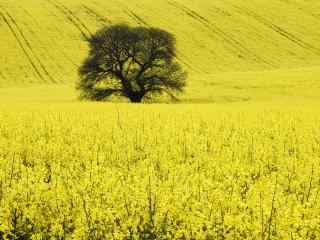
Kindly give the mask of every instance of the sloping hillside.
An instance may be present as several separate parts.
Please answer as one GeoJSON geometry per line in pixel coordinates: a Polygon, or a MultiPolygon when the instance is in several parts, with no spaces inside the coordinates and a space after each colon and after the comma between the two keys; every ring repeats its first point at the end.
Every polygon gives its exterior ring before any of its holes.
{"type": "Polygon", "coordinates": [[[73,83],[77,77],[77,68],[87,53],[87,46],[84,39],[103,25],[121,22],[127,22],[134,25],[148,25],[164,28],[174,33],[178,39],[179,53],[179,59],[192,74],[200,74],[243,71],[255,71],[277,69],[299,68],[320,65],[320,2],[316,0],[253,0],[249,1],[227,0],[191,0],[132,0],[128,1],[122,0],[48,0],[44,1],[34,0],[23,1],[9,0],[0,0],[0,86],[17,85],[24,83],[73,83]]]}

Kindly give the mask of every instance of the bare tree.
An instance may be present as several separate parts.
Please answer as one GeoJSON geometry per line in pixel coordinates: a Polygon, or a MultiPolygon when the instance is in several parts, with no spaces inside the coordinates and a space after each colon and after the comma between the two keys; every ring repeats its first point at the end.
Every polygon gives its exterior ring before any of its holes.
{"type": "Polygon", "coordinates": [[[77,87],[81,92],[81,97],[86,99],[99,101],[103,100],[112,95],[117,95],[127,97],[133,102],[141,102],[143,98],[149,97],[154,93],[160,94],[165,93],[174,98],[174,93],[182,92],[186,84],[185,82],[187,74],[182,69],[175,59],[176,46],[176,41],[173,35],[163,30],[155,28],[137,27],[130,27],[124,24],[121,24],[103,28],[88,39],[90,50],[89,55],[82,65],[79,70],[80,80],[77,87]]]}

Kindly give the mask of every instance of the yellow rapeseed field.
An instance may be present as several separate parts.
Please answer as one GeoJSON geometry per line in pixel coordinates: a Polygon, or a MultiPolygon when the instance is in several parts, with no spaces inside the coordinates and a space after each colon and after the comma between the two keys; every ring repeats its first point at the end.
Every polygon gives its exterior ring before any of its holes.
{"type": "Polygon", "coordinates": [[[320,179],[320,112],[309,108],[289,107],[283,111],[285,106],[271,107],[260,110],[255,104],[229,106],[193,105],[162,105],[96,104],[85,103],[81,104],[25,106],[18,105],[10,109],[1,108],[0,147],[0,200],[0,230],[5,234],[27,237],[11,239],[64,239],[319,239],[320,207],[319,203],[320,179]]]}
{"type": "Polygon", "coordinates": [[[320,2],[316,0],[138,0],[0,0],[0,240],[103,239],[193,239],[197,240],[226,239],[320,239],[320,23],[320,2]],[[79,101],[75,89],[78,68],[88,53],[88,47],[84,40],[102,26],[122,22],[137,25],[160,27],[173,33],[177,37],[178,60],[189,74],[187,91],[180,96],[181,102],[173,104],[88,103],[79,101]]]}

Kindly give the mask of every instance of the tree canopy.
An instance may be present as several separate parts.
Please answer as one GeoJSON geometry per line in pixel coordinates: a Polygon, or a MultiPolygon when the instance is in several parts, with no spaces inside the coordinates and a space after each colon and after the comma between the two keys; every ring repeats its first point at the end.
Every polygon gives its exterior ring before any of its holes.
{"type": "Polygon", "coordinates": [[[176,42],[175,38],[171,33],[157,28],[141,27],[133,27],[123,24],[118,25],[108,26],[101,29],[88,39],[90,50],[89,55],[79,69],[80,80],[77,87],[81,92],[81,98],[92,100],[101,101],[112,95],[123,96],[129,98],[131,102],[141,102],[143,98],[150,98],[154,93],[159,94],[165,93],[175,99],[175,93],[182,92],[186,84],[187,73],[181,67],[175,58],[176,52],[176,42]]]}

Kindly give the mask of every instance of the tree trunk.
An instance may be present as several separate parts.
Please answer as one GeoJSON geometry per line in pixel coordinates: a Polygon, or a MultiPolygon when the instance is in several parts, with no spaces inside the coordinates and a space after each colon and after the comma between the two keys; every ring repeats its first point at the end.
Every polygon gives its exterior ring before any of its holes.
{"type": "Polygon", "coordinates": [[[131,102],[134,103],[141,103],[144,96],[144,94],[140,92],[133,92],[128,96],[131,102]]]}

